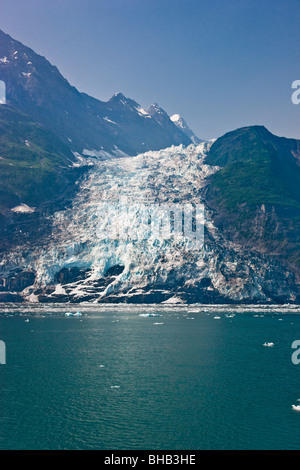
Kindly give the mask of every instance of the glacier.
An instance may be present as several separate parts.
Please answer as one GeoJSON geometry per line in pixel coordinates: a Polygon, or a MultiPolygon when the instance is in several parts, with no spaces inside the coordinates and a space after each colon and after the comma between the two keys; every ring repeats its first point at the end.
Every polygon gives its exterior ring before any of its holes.
{"type": "Polygon", "coordinates": [[[130,237],[107,236],[107,226],[123,225],[127,207],[135,217],[129,223],[133,232],[140,230],[137,224],[139,208],[151,204],[156,207],[188,204],[194,206],[205,203],[203,192],[208,178],[219,169],[208,165],[204,161],[212,142],[203,142],[198,145],[172,147],[158,151],[150,151],[131,157],[116,153],[105,159],[94,157],[102,152],[85,157],[91,168],[82,182],[72,205],[49,216],[49,222],[52,226],[51,235],[29,250],[20,246],[3,256],[0,263],[1,278],[7,278],[20,269],[34,274],[34,283],[24,288],[20,294],[26,302],[55,303],[59,302],[126,303],[165,303],[170,305],[188,303],[218,304],[235,303],[276,302],[276,296],[283,295],[286,302],[292,302],[295,298],[291,274],[265,256],[248,250],[224,238],[213,222],[213,213],[205,206],[204,235],[203,243],[196,249],[191,249],[190,239],[175,236],[161,237],[154,233],[147,237],[130,237]],[[120,209],[117,219],[109,209],[117,205],[120,209]]]}

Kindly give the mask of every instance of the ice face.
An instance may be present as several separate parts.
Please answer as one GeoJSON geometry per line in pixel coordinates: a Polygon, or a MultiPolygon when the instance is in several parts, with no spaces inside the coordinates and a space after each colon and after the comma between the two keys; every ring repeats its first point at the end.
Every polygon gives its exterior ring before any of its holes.
{"type": "Polygon", "coordinates": [[[151,285],[168,283],[169,278],[174,276],[173,272],[177,271],[179,276],[183,271],[193,277],[202,265],[203,251],[192,251],[189,239],[176,239],[176,237],[160,237],[153,233],[146,237],[139,232],[145,228],[145,224],[140,224],[141,207],[172,207],[184,204],[199,206],[201,202],[199,191],[207,177],[217,169],[204,164],[204,158],[208,148],[207,143],[198,146],[174,147],[156,152],[148,152],[134,157],[116,158],[103,162],[96,162],[87,178],[83,183],[71,209],[55,214],[53,238],[47,253],[40,254],[38,262],[38,282],[43,284],[52,283],[56,272],[65,267],[75,266],[90,270],[90,276],[87,281],[74,286],[74,294],[80,296],[84,291],[87,284],[100,278],[113,266],[124,266],[123,272],[98,295],[102,297],[114,292],[151,285]],[[108,233],[108,228],[124,227],[128,221],[128,210],[135,215],[130,227],[130,236],[120,236],[120,232],[114,236],[108,233]],[[113,211],[118,206],[119,212],[113,211]],[[190,263],[192,257],[195,264],[190,263]]]}

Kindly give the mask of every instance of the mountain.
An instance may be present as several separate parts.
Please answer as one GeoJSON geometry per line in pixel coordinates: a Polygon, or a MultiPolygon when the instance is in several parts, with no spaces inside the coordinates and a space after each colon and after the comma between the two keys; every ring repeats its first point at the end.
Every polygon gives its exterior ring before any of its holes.
{"type": "Polygon", "coordinates": [[[186,122],[182,116],[178,114],[174,114],[170,119],[176,126],[188,136],[195,145],[197,145],[204,141],[203,139],[199,139],[189,127],[186,122]]]}
{"type": "Polygon", "coordinates": [[[0,169],[1,173],[0,188],[0,209],[7,208],[11,209],[19,204],[24,203],[29,205],[38,206],[56,197],[65,190],[68,185],[74,180],[74,163],[76,159],[68,147],[64,144],[52,133],[44,129],[41,125],[34,122],[27,116],[8,106],[0,106],[0,169]]]}
{"type": "MultiPolygon", "coordinates": [[[[106,103],[75,90],[47,60],[0,31],[0,78],[6,85],[6,104],[0,104],[0,302],[53,302],[204,303],[218,304],[231,303],[300,303],[300,141],[275,136],[262,126],[251,126],[232,131],[213,142],[199,142],[181,117],[171,117],[155,103],[146,110],[119,92],[106,103]],[[203,230],[199,241],[195,233],[198,226],[203,230]]],[[[0,98],[4,103],[3,88],[0,98]]]]}
{"type": "Polygon", "coordinates": [[[165,113],[165,125],[158,121],[133,100],[125,97],[122,93],[117,93],[107,102],[103,102],[82,93],[68,83],[55,66],[51,65],[47,60],[0,30],[0,79],[6,83],[7,103],[27,115],[34,121],[39,123],[58,137],[75,153],[84,154],[105,155],[105,152],[133,155],[149,150],[156,150],[173,145],[188,145],[192,142],[187,135],[180,132],[165,113]]]}
{"type": "Polygon", "coordinates": [[[176,125],[165,111],[156,103],[153,103],[147,110],[150,116],[157,121],[170,137],[174,135],[178,145],[182,143],[186,145],[188,144],[187,139],[189,140],[189,143],[192,143],[192,139],[188,136],[184,130],[179,128],[176,125]],[[175,134],[174,133],[174,123],[177,128],[175,134]]]}
{"type": "Polygon", "coordinates": [[[39,243],[46,234],[51,234],[51,224],[48,219],[49,214],[66,207],[74,197],[80,180],[87,171],[89,167],[87,163],[79,164],[70,149],[52,133],[39,124],[33,121],[27,116],[10,106],[0,105],[0,249],[0,253],[7,250],[12,252],[15,246],[24,243],[25,239],[30,240],[30,244],[39,243]]]}
{"type": "MultiPolygon", "coordinates": [[[[300,303],[299,284],[295,276],[295,271],[270,251],[264,252],[244,243],[241,237],[230,238],[219,222],[218,216],[223,214],[224,208],[213,207],[214,181],[225,168],[208,164],[206,160],[223,158],[221,154],[216,155],[220,141],[214,149],[210,142],[195,146],[175,146],[159,151],[150,151],[134,157],[116,158],[104,161],[96,160],[78,190],[70,205],[48,217],[48,225],[52,228],[37,240],[26,236],[26,225],[22,230],[22,237],[14,247],[2,252],[0,272],[0,301],[27,301],[45,303],[65,302],[124,303],[202,303],[207,304],[300,303]],[[175,211],[183,205],[195,207],[201,203],[205,205],[204,239],[195,244],[181,234],[182,225],[176,236],[168,231],[168,220],[174,220],[175,211]],[[165,211],[169,206],[169,219],[162,219],[163,223],[148,233],[150,216],[143,217],[144,208],[152,210],[151,220],[154,224],[160,206],[165,211]]],[[[185,210],[184,223],[185,229],[189,219],[185,210]]],[[[24,221],[33,214],[22,214],[24,221]]],[[[248,129],[249,137],[256,130],[248,129]]],[[[238,214],[244,214],[241,207],[238,214]]]]}
{"type": "Polygon", "coordinates": [[[215,213],[215,223],[228,238],[257,251],[271,255],[282,263],[288,266],[299,276],[300,270],[300,141],[274,136],[263,126],[253,126],[239,129],[228,133],[216,141],[212,146],[205,160],[207,164],[221,168],[218,172],[213,175],[205,189],[205,198],[209,206],[215,213]]]}
{"type": "Polygon", "coordinates": [[[57,69],[44,58],[0,30],[0,169],[1,173],[0,190],[0,251],[15,248],[24,237],[34,243],[51,233],[51,222],[47,217],[70,204],[83,178],[92,164],[91,157],[102,159],[132,155],[150,149],[159,149],[166,146],[192,143],[187,136],[179,133],[175,125],[167,117],[164,127],[134,101],[119,93],[115,94],[106,104],[80,92],[70,85],[57,69]]]}

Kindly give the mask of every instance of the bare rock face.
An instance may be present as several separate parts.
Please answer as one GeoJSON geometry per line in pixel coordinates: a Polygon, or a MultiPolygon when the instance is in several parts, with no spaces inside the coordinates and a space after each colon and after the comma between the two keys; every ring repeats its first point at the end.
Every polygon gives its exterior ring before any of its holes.
{"type": "Polygon", "coordinates": [[[174,124],[190,138],[193,143],[193,144],[198,145],[203,142],[204,142],[204,140],[199,138],[190,128],[185,120],[182,116],[178,114],[173,114],[175,115],[171,116],[171,121],[175,123],[174,124]]]}

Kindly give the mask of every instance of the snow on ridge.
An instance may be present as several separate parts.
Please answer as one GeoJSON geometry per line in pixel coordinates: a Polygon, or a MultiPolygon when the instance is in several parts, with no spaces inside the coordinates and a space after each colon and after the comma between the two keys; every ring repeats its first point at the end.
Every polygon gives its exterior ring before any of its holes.
{"type": "Polygon", "coordinates": [[[104,117],[103,120],[104,120],[115,125],[119,125],[114,121],[110,120],[108,117],[104,117]]]}
{"type": "Polygon", "coordinates": [[[139,106],[135,108],[139,115],[140,115],[147,118],[151,118],[150,114],[143,108],[140,106],[139,106]]]}
{"type": "Polygon", "coordinates": [[[82,151],[82,155],[88,157],[97,158],[107,160],[109,160],[117,157],[118,158],[128,157],[128,155],[116,146],[114,146],[114,150],[112,150],[109,152],[102,149],[100,150],[92,149],[94,150],[85,149],[82,151]]]}
{"type": "Polygon", "coordinates": [[[33,208],[27,205],[22,203],[22,204],[11,209],[12,212],[17,213],[31,213],[35,212],[35,209],[37,208],[33,208]]]}
{"type": "Polygon", "coordinates": [[[105,152],[102,150],[92,150],[84,149],[82,152],[83,155],[89,157],[97,158],[106,156],[106,152],[105,152]]]}
{"type": "Polygon", "coordinates": [[[182,117],[178,114],[175,114],[169,118],[174,122],[176,122],[180,120],[181,118],[182,117]]]}

